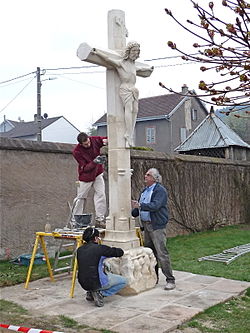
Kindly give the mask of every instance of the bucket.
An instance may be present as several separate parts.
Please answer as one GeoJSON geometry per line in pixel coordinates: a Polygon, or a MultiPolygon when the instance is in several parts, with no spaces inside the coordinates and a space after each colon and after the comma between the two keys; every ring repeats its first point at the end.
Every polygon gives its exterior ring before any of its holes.
{"type": "Polygon", "coordinates": [[[74,216],[76,223],[76,227],[80,228],[87,227],[89,225],[90,225],[92,218],[92,214],[82,214],[80,215],[74,215],[74,216]]]}

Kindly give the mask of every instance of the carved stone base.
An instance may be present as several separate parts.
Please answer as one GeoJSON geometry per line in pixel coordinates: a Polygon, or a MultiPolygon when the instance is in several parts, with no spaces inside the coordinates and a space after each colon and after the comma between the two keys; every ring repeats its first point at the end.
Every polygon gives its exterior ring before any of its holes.
{"type": "Polygon", "coordinates": [[[142,247],[138,247],[125,251],[123,257],[119,258],[110,258],[105,260],[110,264],[112,273],[122,275],[128,279],[128,285],[118,293],[121,295],[134,295],[146,290],[150,289],[154,287],[157,279],[155,271],[156,260],[154,255],[151,249],[142,247]]]}
{"type": "Polygon", "coordinates": [[[102,243],[109,246],[120,247],[124,250],[128,250],[134,248],[138,248],[140,245],[140,241],[137,235],[135,227],[135,223],[134,218],[130,217],[128,218],[124,216],[120,216],[120,217],[116,219],[113,217],[108,216],[106,219],[106,225],[105,236],[102,243]]]}

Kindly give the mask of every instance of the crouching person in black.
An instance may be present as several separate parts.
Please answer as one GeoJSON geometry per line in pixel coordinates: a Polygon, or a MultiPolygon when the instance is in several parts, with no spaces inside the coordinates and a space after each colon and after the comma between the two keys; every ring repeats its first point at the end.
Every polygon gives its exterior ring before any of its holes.
{"type": "Polygon", "coordinates": [[[101,307],[104,305],[103,297],[115,294],[127,285],[127,281],[125,277],[111,273],[104,269],[104,260],[109,257],[119,257],[123,256],[124,252],[121,248],[110,247],[102,244],[98,244],[99,238],[99,230],[89,227],[83,232],[83,239],[86,243],[77,249],[78,273],[78,280],[82,288],[87,291],[86,300],[94,302],[96,306],[101,307]]]}

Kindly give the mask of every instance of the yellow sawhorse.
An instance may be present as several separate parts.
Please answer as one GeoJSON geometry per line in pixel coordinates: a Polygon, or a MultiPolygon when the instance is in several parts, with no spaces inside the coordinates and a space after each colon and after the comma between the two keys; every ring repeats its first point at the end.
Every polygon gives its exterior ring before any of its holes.
{"type": "MultiPolygon", "coordinates": [[[[48,271],[51,281],[54,282],[54,277],[49,258],[44,237],[51,237],[59,239],[71,239],[76,241],[77,242],[76,249],[81,246],[84,242],[82,239],[82,234],[64,234],[56,232],[47,233],[45,232],[36,232],[36,237],[31,258],[25,284],[25,289],[28,289],[28,285],[30,280],[31,275],[36,253],[38,248],[39,242],[40,242],[43,250],[46,261],[48,271]]],[[[72,279],[70,293],[70,297],[74,298],[74,293],[76,278],[78,264],[77,266],[77,259],[75,255],[72,275],[72,279]]],[[[140,246],[143,246],[143,240],[142,233],[140,229],[141,228],[136,227],[136,234],[139,239],[140,243],[140,246]]]]}
{"type": "MultiPolygon", "coordinates": [[[[44,237],[51,237],[59,239],[70,239],[75,240],[77,244],[76,247],[77,248],[83,244],[82,238],[82,234],[67,234],[69,235],[62,234],[55,232],[50,233],[42,232],[36,232],[36,237],[31,258],[25,284],[25,287],[27,290],[30,279],[34,263],[35,257],[39,243],[40,242],[43,250],[46,261],[48,271],[50,278],[52,282],[54,281],[54,277],[49,258],[44,237]]],[[[72,275],[72,279],[70,293],[70,297],[74,297],[74,292],[77,270],[77,259],[75,255],[72,275]]]]}

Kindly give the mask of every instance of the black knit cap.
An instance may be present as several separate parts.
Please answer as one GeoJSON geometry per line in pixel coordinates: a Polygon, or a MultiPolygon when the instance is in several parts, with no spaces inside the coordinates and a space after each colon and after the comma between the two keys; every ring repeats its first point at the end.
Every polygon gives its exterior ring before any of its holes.
{"type": "Polygon", "coordinates": [[[99,237],[99,233],[98,229],[97,229],[93,227],[89,227],[87,228],[86,228],[83,234],[82,239],[86,242],[88,243],[89,242],[94,240],[96,238],[94,237],[99,237]]]}

